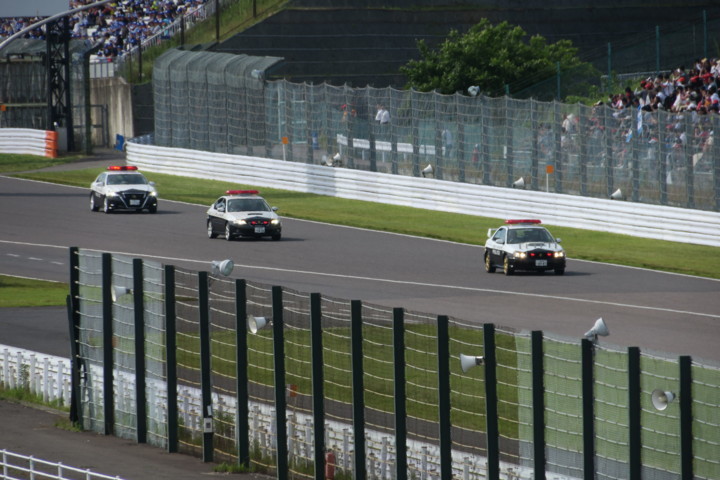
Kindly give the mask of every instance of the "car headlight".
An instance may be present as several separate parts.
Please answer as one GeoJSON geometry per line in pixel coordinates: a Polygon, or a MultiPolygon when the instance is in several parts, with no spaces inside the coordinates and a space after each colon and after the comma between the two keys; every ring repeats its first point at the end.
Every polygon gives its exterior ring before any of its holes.
{"type": "Polygon", "coordinates": [[[107,197],[113,197],[117,196],[117,193],[113,191],[108,191],[106,194],[107,197]]]}
{"type": "Polygon", "coordinates": [[[243,219],[237,219],[232,222],[236,224],[237,225],[245,225],[246,223],[247,222],[243,219]]]}
{"type": "Polygon", "coordinates": [[[280,220],[278,219],[272,219],[271,222],[272,225],[278,225],[280,224],[280,220]]]}
{"type": "Polygon", "coordinates": [[[557,251],[559,252],[555,252],[554,255],[555,258],[560,258],[565,257],[565,255],[564,251],[557,251]]]}
{"type": "Polygon", "coordinates": [[[151,191],[147,194],[149,194],[149,196],[155,197],[157,196],[157,192],[155,191],[151,191]]]}
{"type": "Polygon", "coordinates": [[[525,259],[527,255],[526,252],[518,251],[512,253],[514,258],[525,259]]]}

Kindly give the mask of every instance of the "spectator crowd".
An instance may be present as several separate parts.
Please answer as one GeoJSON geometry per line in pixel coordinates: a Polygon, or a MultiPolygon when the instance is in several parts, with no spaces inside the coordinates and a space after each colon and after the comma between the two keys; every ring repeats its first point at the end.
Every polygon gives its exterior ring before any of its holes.
{"type": "MultiPolygon", "coordinates": [[[[131,50],[149,38],[162,33],[180,16],[196,11],[208,0],[120,0],[79,12],[70,17],[70,30],[73,39],[86,39],[93,43],[102,42],[98,56],[113,58],[131,50]]],[[[29,18],[0,18],[0,40],[24,29],[41,20],[41,16],[29,18]]],[[[44,26],[32,30],[24,34],[24,38],[45,39],[45,31],[44,26]]],[[[68,10],[94,3],[98,0],[69,0],[68,10]]]]}

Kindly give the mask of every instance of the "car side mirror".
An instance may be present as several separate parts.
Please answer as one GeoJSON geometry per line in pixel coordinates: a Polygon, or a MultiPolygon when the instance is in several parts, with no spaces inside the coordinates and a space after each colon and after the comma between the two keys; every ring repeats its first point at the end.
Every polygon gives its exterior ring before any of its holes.
{"type": "Polygon", "coordinates": [[[270,208],[272,209],[272,211],[276,212],[278,211],[278,207],[274,206],[270,208]]]}
{"type": "Polygon", "coordinates": [[[501,239],[503,238],[499,239],[498,238],[497,243],[503,245],[501,244],[505,244],[505,239],[501,239]]]}
{"type": "Polygon", "coordinates": [[[224,205],[220,205],[218,206],[217,207],[217,211],[221,212],[225,212],[225,207],[224,205]]]}
{"type": "Polygon", "coordinates": [[[561,241],[561,238],[557,237],[559,238],[555,238],[555,242],[557,243],[561,243],[562,239],[561,241]]]}
{"type": "Polygon", "coordinates": [[[153,187],[157,184],[153,181],[149,181],[148,184],[153,187]]]}

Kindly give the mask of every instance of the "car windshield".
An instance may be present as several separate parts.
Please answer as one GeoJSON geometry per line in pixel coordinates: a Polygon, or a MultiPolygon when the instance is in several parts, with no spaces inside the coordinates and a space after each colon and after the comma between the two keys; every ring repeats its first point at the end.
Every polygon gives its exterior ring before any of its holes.
{"type": "Polygon", "coordinates": [[[527,228],[525,229],[522,228],[518,229],[513,229],[508,232],[508,243],[510,244],[532,242],[541,242],[543,243],[554,242],[554,239],[547,230],[540,228],[527,228]]]}
{"type": "Polygon", "coordinates": [[[141,174],[125,174],[109,175],[107,178],[107,185],[127,185],[148,184],[147,179],[141,174]]]}
{"type": "Polygon", "coordinates": [[[263,199],[257,198],[247,198],[243,199],[233,199],[229,200],[228,205],[227,211],[230,212],[259,211],[269,211],[270,209],[267,203],[263,199]]]}

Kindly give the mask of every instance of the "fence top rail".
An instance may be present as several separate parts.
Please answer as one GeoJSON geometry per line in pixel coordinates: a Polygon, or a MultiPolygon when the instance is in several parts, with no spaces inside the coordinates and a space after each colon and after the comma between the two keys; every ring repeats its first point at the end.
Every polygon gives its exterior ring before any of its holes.
{"type": "MultiPolygon", "coordinates": [[[[119,476],[110,476],[93,472],[88,469],[81,469],[68,466],[58,463],[51,462],[33,457],[12,452],[2,448],[0,451],[0,465],[18,473],[24,473],[31,474],[33,478],[42,478],[62,480],[66,479],[63,472],[79,474],[83,474],[85,479],[90,480],[124,480],[119,476]],[[56,474],[49,473],[49,468],[55,469],[56,474]],[[37,470],[42,467],[45,471],[37,470]]],[[[25,478],[24,476],[19,478],[25,478]]]]}

